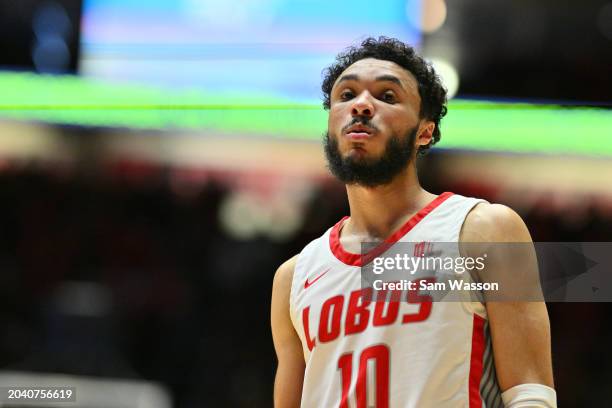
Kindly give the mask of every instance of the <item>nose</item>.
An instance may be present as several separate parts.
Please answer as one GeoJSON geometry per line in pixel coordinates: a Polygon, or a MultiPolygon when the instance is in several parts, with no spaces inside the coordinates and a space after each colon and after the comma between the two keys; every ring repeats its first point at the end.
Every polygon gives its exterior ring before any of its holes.
{"type": "Polygon", "coordinates": [[[353,104],[351,108],[351,113],[353,117],[359,116],[363,116],[371,118],[374,114],[374,106],[371,99],[371,95],[366,91],[355,98],[353,104]]]}

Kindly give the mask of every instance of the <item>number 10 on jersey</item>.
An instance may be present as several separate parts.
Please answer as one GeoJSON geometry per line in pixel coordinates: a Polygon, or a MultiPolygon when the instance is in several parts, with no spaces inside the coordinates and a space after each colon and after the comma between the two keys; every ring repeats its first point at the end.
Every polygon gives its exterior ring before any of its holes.
{"type": "MultiPolygon", "coordinates": [[[[367,408],[368,363],[372,361],[375,367],[375,394],[376,408],[388,408],[389,404],[389,349],[387,345],[383,344],[378,344],[365,348],[354,363],[358,364],[358,371],[355,388],[357,404],[357,408],[367,408]]],[[[348,397],[352,379],[352,373],[354,353],[350,352],[342,355],[338,361],[338,368],[341,374],[342,394],[339,408],[350,408],[348,402],[348,397]]]]}

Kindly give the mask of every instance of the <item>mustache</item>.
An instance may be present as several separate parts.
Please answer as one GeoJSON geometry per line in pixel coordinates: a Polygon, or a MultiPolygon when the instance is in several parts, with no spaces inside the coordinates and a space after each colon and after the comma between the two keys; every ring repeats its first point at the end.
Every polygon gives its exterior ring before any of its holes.
{"type": "Polygon", "coordinates": [[[362,116],[355,116],[351,121],[351,122],[344,126],[342,129],[343,133],[345,131],[352,126],[357,125],[355,124],[360,124],[369,128],[375,131],[379,130],[376,126],[371,123],[371,119],[369,117],[361,115],[362,116]]]}

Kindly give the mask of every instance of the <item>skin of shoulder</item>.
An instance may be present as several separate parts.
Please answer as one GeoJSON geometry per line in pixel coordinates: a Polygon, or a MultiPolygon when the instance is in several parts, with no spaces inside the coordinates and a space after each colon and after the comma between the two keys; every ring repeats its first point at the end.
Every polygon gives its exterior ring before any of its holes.
{"type": "Polygon", "coordinates": [[[289,295],[291,287],[295,266],[297,261],[298,256],[297,254],[280,265],[275,274],[273,284],[273,288],[276,288],[284,294],[289,295]]]}
{"type": "Polygon", "coordinates": [[[276,271],[273,283],[271,309],[271,326],[273,340],[278,362],[274,390],[274,407],[279,408],[291,408],[300,406],[301,395],[305,365],[301,342],[298,335],[293,326],[290,316],[290,294],[297,256],[296,255],[281,265],[276,271]]]}
{"type": "Polygon", "coordinates": [[[531,242],[531,237],[525,224],[519,215],[513,210],[505,205],[499,204],[480,203],[473,208],[466,217],[460,236],[460,242],[476,242],[480,243],[501,242],[531,242]]]}

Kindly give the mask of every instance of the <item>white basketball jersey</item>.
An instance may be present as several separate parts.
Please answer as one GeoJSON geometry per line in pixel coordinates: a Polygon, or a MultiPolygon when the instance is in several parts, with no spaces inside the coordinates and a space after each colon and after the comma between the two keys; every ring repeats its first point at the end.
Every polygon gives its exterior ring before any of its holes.
{"type": "MultiPolygon", "coordinates": [[[[365,296],[361,286],[361,255],[347,252],[341,245],[339,235],[347,216],[321,236],[307,245],[298,257],[294,272],[290,298],[290,313],[293,324],[301,340],[306,365],[301,404],[304,408],[431,407],[502,407],[500,390],[496,380],[485,306],[479,302],[432,302],[430,298],[410,295],[395,301],[377,302],[365,296]]],[[[481,200],[444,192],[416,214],[385,242],[389,243],[400,242],[458,242],[461,228],[469,211],[481,200]]],[[[442,256],[459,256],[459,247],[446,245],[442,256]]]]}

